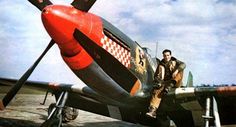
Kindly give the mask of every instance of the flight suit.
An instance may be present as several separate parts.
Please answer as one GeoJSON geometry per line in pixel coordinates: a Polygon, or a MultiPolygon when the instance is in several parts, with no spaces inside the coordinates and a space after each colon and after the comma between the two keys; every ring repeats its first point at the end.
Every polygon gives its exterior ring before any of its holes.
{"type": "Polygon", "coordinates": [[[151,94],[151,98],[150,102],[149,111],[146,115],[150,116],[151,117],[155,117],[156,113],[156,111],[160,105],[161,99],[169,90],[171,88],[177,88],[181,86],[182,85],[183,73],[184,68],[185,70],[186,64],[181,61],[180,61],[173,57],[170,58],[172,59],[168,62],[164,62],[164,60],[162,60],[158,66],[154,75],[154,86],[151,94]],[[178,72],[176,76],[174,77],[172,77],[173,73],[178,69],[178,72]]]}

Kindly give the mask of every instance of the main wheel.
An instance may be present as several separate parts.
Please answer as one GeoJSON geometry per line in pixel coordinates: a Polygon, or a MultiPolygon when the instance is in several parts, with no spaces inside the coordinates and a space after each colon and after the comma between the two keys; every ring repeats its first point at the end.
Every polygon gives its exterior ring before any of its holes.
{"type": "Polygon", "coordinates": [[[49,105],[48,112],[48,116],[49,116],[53,109],[56,105],[56,103],[52,103],[49,105]]]}
{"type": "MultiPolygon", "coordinates": [[[[57,109],[56,112],[52,115],[54,116],[50,116],[52,117],[46,121],[43,125],[43,127],[45,126],[56,127],[61,127],[62,125],[62,114],[59,114],[57,109]]],[[[54,108],[55,108],[56,104],[54,103],[50,104],[50,105],[48,109],[48,116],[49,116],[54,108]]]]}
{"type": "Polygon", "coordinates": [[[62,113],[62,122],[64,123],[72,121],[70,120],[75,120],[77,117],[79,113],[77,109],[71,107],[67,107],[67,106],[63,108],[62,113]]]}

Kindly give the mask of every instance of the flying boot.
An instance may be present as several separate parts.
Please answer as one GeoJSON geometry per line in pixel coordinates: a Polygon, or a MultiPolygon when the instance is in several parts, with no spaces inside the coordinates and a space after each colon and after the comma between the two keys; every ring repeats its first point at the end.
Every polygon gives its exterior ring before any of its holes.
{"type": "Polygon", "coordinates": [[[158,109],[152,106],[149,106],[149,110],[146,114],[146,116],[153,118],[156,118],[156,110],[158,109]]]}

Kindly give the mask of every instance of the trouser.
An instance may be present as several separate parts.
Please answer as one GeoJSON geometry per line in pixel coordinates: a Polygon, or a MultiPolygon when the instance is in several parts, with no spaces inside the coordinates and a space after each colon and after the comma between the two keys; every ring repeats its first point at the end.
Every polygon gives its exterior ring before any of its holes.
{"type": "MultiPolygon", "coordinates": [[[[156,109],[158,109],[159,105],[160,105],[161,99],[164,95],[164,92],[163,91],[167,85],[170,85],[168,84],[162,84],[161,87],[158,88],[154,87],[151,94],[150,107],[152,107],[156,109]]],[[[174,87],[177,88],[181,86],[182,84],[183,75],[183,71],[182,71],[178,73],[174,79],[173,79],[176,83],[174,87]]]]}

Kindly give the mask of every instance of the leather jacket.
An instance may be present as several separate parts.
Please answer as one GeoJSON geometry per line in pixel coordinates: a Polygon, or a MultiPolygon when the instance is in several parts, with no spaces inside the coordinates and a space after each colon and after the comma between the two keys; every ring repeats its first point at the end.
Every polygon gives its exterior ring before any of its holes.
{"type": "Polygon", "coordinates": [[[181,61],[176,59],[175,57],[171,57],[171,60],[167,62],[164,61],[164,59],[162,59],[156,70],[155,74],[154,75],[154,79],[157,80],[165,81],[173,79],[172,78],[172,74],[178,69],[179,72],[184,70],[186,66],[186,64],[185,63],[181,61]]]}

